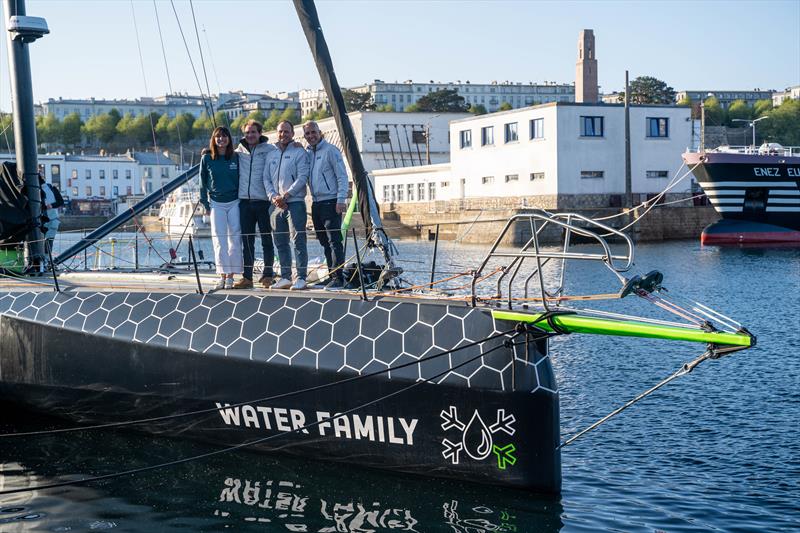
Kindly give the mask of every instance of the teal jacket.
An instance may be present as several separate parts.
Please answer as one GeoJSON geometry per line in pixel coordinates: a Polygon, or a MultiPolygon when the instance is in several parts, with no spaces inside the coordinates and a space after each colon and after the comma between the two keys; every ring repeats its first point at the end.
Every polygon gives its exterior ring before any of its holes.
{"type": "Polygon", "coordinates": [[[230,202],[238,199],[239,171],[238,155],[234,153],[230,160],[222,156],[217,159],[212,159],[210,154],[206,153],[201,157],[200,174],[201,187],[200,194],[200,202],[207,207],[209,198],[220,203],[230,202]]]}

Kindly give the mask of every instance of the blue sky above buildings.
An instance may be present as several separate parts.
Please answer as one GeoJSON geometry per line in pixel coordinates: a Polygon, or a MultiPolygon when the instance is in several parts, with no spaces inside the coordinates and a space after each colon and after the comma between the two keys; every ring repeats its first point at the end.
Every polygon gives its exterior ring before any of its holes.
{"type": "MultiPolygon", "coordinates": [[[[341,85],[352,86],[378,79],[389,81],[454,81],[573,82],[574,78],[578,33],[586,27],[595,30],[601,92],[621,90],[627,68],[633,77],[652,74],[677,89],[777,89],[800,84],[800,0],[655,1],[346,1],[322,0],[317,4],[341,85]]],[[[169,89],[152,0],[27,0],[27,14],[46,17],[52,33],[32,46],[35,101],[51,98],[126,98],[167,93],[169,89]],[[136,18],[144,63],[146,88],[139,60],[132,13],[136,18]]],[[[320,87],[319,80],[290,1],[193,1],[211,92],[242,89],[249,91],[284,90],[320,87]]],[[[170,1],[156,1],[163,32],[172,90],[197,94],[198,90],[170,1]]],[[[175,0],[175,5],[205,91],[189,1],[175,0]]],[[[0,59],[0,109],[10,110],[5,41],[0,59]]]]}

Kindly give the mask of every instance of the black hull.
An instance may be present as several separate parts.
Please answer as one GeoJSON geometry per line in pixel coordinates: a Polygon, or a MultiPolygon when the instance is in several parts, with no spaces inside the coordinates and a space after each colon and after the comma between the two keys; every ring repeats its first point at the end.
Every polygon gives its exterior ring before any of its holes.
{"type": "Polygon", "coordinates": [[[714,207],[724,220],[762,224],[779,227],[772,234],[764,236],[754,234],[764,232],[764,227],[748,230],[745,225],[739,229],[746,234],[755,233],[744,238],[747,242],[774,242],[786,237],[781,228],[800,232],[800,158],[768,155],[707,152],[683,154],[688,167],[694,167],[693,173],[714,207]]]}
{"type": "Polygon", "coordinates": [[[457,370],[446,370],[500,344],[502,339],[402,370],[271,401],[255,400],[331,383],[443,351],[465,343],[485,338],[514,324],[495,324],[487,312],[459,305],[395,302],[366,302],[344,298],[144,294],[120,293],[98,294],[0,293],[0,391],[6,400],[81,423],[124,421],[218,407],[213,413],[136,425],[136,429],[164,436],[190,438],[226,446],[269,437],[252,448],[405,472],[515,487],[546,493],[559,492],[561,484],[557,393],[545,343],[533,341],[513,348],[502,347],[457,370]],[[399,394],[333,421],[294,430],[393,393],[399,394]],[[444,372],[434,383],[421,381],[444,372]],[[224,406],[249,401],[240,408],[224,406]],[[182,312],[183,321],[170,319],[182,312]]]}

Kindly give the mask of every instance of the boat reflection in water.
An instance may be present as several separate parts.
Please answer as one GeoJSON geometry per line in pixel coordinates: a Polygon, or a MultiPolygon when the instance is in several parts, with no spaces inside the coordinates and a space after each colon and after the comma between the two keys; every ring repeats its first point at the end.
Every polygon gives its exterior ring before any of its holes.
{"type": "MultiPolygon", "coordinates": [[[[353,533],[407,531],[422,533],[446,532],[467,533],[529,531],[560,531],[562,507],[558,497],[537,497],[527,492],[398,474],[388,475],[371,469],[239,452],[164,469],[90,484],[0,497],[0,530],[9,527],[19,530],[77,531],[111,529],[129,531],[220,531],[224,529],[267,531],[353,533]]],[[[0,439],[0,480],[3,490],[149,466],[156,456],[165,461],[187,457],[213,449],[197,443],[126,432],[87,432],[23,439],[0,439]]],[[[52,422],[28,421],[13,421],[16,432],[53,426],[52,422]]],[[[1,420],[0,433],[6,433],[12,427],[8,420],[1,420]]]]}

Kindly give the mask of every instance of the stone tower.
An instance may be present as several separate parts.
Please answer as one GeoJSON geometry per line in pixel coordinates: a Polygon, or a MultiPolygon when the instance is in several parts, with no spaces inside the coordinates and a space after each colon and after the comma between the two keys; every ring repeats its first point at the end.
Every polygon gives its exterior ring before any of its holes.
{"type": "Polygon", "coordinates": [[[593,103],[598,101],[597,62],[595,54],[595,40],[593,30],[586,29],[580,32],[578,44],[578,59],[576,65],[575,96],[575,102],[581,102],[593,103]]]}

